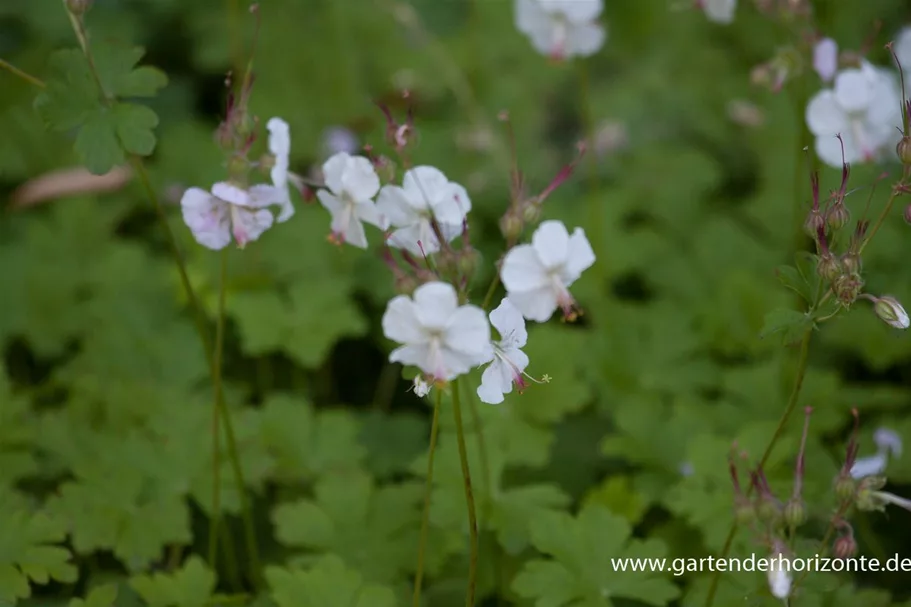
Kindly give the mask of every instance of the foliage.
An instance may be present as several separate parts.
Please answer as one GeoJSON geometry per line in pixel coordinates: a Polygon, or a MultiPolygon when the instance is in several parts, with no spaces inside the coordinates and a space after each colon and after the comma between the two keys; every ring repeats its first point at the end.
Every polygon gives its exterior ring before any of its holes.
{"type": "MultiPolygon", "coordinates": [[[[255,73],[249,109],[262,120],[282,115],[292,127],[291,170],[309,178],[328,156],[326,129],[339,125],[383,155],[387,123],[375,100],[401,118],[412,108],[416,130],[412,161],[440,167],[472,195],[471,241],[479,252],[479,276],[466,287],[473,301],[482,301],[503,248],[498,224],[510,199],[510,170],[517,161],[530,193],[542,191],[587,139],[587,152],[542,207],[542,217],[584,227],[598,260],[571,289],[584,313],[576,323],[529,325],[528,373],[538,380],[496,406],[477,402],[480,369],[458,379],[479,533],[478,600],[526,606],[703,605],[711,591],[716,605],[778,605],[763,574],[616,570],[615,559],[767,555],[770,549],[736,521],[730,464],[761,468],[776,496],[792,495],[804,407],[813,407],[806,444],[802,499],[810,520],[786,538],[800,555],[833,548],[820,543],[832,515],[833,490],[858,413],[860,456],[874,454],[873,431],[884,426],[910,438],[908,375],[911,341],[876,317],[868,300],[840,307],[817,270],[822,254],[800,230],[811,201],[811,169],[819,169],[823,192],[839,189],[841,171],[819,166],[802,126],[806,97],[822,85],[807,65],[777,94],[751,84],[749,71],[795,40],[792,31],[743,0],[732,25],[711,24],[702,12],[664,2],[606,2],[607,43],[596,56],[558,64],[538,55],[514,25],[512,2],[400,0],[268,0],[252,15],[243,2],[96,1],[84,15],[86,50],[74,34],[64,3],[11,0],[0,5],[0,59],[40,79],[40,87],[0,69],[0,346],[0,605],[94,607],[389,607],[411,604],[425,494],[433,397],[442,395],[424,561],[424,605],[464,605],[471,538],[450,385],[419,399],[410,383],[414,373],[387,362],[392,345],[379,330],[382,312],[397,290],[374,237],[367,252],[328,243],[329,214],[294,191],[295,217],[244,248],[215,253],[196,244],[176,208],[182,190],[224,179],[226,166],[213,134],[227,107],[225,74],[239,82],[251,54],[255,73]],[[208,351],[170,248],[178,250],[212,339],[225,270],[224,399],[234,434],[215,427],[208,351]],[[111,189],[71,185],[45,199],[28,199],[31,180],[74,165],[98,176],[129,163],[132,179],[111,189]],[[205,559],[215,514],[219,519],[216,566],[205,559]],[[799,377],[803,384],[785,424],[778,426],[799,377]],[[149,203],[151,193],[160,204],[174,244],[149,203]],[[801,342],[809,335],[807,370],[801,371],[801,342]],[[260,569],[248,546],[248,533],[258,542],[260,569]],[[745,106],[762,120],[743,119],[745,106]]],[[[911,605],[908,589],[894,573],[813,573],[796,586],[792,606],[911,605]]],[[[865,291],[911,303],[906,267],[911,251],[901,196],[863,253],[865,291]]],[[[820,32],[848,49],[861,47],[875,23],[901,24],[907,16],[898,0],[863,3],[814,2],[820,32]]],[[[845,250],[856,218],[875,222],[902,170],[891,158],[881,165],[853,165],[847,199],[853,221],[832,245],[845,250]]],[[[911,540],[906,511],[849,514],[859,554],[887,560],[911,540]]],[[[889,458],[889,492],[908,495],[911,459],[908,449],[889,458]]],[[[881,65],[889,60],[879,46],[898,32],[882,32],[869,56],[881,65]]],[[[262,135],[250,141],[251,159],[267,151],[262,135]]]]}

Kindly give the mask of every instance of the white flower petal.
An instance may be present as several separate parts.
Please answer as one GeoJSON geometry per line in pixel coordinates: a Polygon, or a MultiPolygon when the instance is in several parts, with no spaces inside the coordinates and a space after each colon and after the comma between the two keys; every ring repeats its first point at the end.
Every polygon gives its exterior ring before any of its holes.
{"type": "Polygon", "coordinates": [[[414,302],[408,296],[400,295],[390,300],[381,321],[384,335],[389,339],[402,343],[419,343],[423,341],[424,335],[421,331],[419,325],[414,302]]]}
{"type": "Polygon", "coordinates": [[[511,249],[504,258],[500,274],[502,282],[508,292],[517,291],[529,291],[546,286],[549,282],[546,269],[542,263],[535,248],[531,245],[518,245],[511,249]]]}
{"type": "Polygon", "coordinates": [[[430,347],[426,344],[407,344],[395,349],[390,353],[389,362],[398,362],[407,366],[416,366],[424,372],[431,375],[435,373],[435,369],[430,365],[430,347]]]}
{"type": "Polygon", "coordinates": [[[881,452],[871,456],[856,459],[850,470],[851,476],[856,479],[860,479],[881,474],[885,470],[887,463],[887,458],[885,454],[881,452]]]}
{"type": "Polygon", "coordinates": [[[539,4],[545,12],[554,15],[559,14],[565,17],[566,20],[574,24],[580,24],[590,22],[598,18],[603,10],[603,0],[538,0],[539,4]]]}
{"type": "Polygon", "coordinates": [[[334,195],[324,190],[318,190],[316,193],[319,200],[323,207],[327,209],[332,215],[334,217],[342,211],[343,205],[341,201],[334,195]]]}
{"type": "Polygon", "coordinates": [[[460,307],[449,317],[447,326],[445,330],[444,341],[448,347],[473,359],[472,364],[479,365],[489,361],[494,356],[491,344],[490,326],[483,310],[476,306],[468,304],[460,307]]]}
{"type": "Polygon", "coordinates": [[[501,360],[495,360],[486,368],[482,374],[481,383],[477,389],[477,395],[482,402],[489,404],[499,404],[503,402],[504,398],[504,394],[512,390],[512,381],[510,377],[505,383],[503,380],[503,368],[505,365],[501,360]]]}
{"type": "Polygon", "coordinates": [[[594,264],[596,258],[591,246],[582,228],[577,227],[569,239],[567,260],[565,265],[564,280],[567,287],[579,277],[582,272],[594,264]]]}
{"type": "Polygon", "coordinates": [[[362,223],[355,212],[351,212],[343,215],[347,220],[346,224],[336,231],[342,234],[345,243],[362,249],[366,249],[368,244],[364,228],[362,223]]]}
{"type": "Polygon", "coordinates": [[[813,68],[824,82],[828,82],[832,80],[838,68],[838,46],[836,41],[831,38],[824,38],[814,45],[813,56],[813,68]]]}
{"type": "Polygon", "coordinates": [[[455,312],[458,307],[458,299],[456,291],[450,284],[441,282],[429,282],[418,287],[412,294],[416,309],[416,315],[419,322],[425,328],[442,331],[447,328],[450,318],[455,312]]]}
{"type": "Polygon", "coordinates": [[[227,182],[218,182],[211,187],[212,194],[224,201],[233,205],[251,206],[250,194],[245,190],[237,186],[227,182]]]}
{"type": "Polygon", "coordinates": [[[555,220],[549,220],[541,223],[532,236],[532,245],[544,267],[548,270],[555,269],[567,263],[569,252],[569,237],[566,227],[562,222],[555,220]]]}
{"type": "Polygon", "coordinates": [[[896,457],[900,457],[902,453],[903,441],[898,433],[888,428],[882,427],[874,431],[873,439],[880,451],[887,451],[892,455],[896,457]]]}
{"type": "Polygon", "coordinates": [[[360,202],[355,205],[355,215],[359,220],[384,230],[388,227],[388,223],[385,217],[381,215],[373,201],[369,201],[360,202]]]}
{"type": "Polygon", "coordinates": [[[833,136],[838,133],[844,133],[848,128],[848,120],[844,110],[839,104],[833,91],[829,90],[824,90],[817,93],[809,102],[805,115],[808,128],[815,136],[833,136]]]}
{"type": "Polygon", "coordinates": [[[247,202],[245,206],[252,208],[262,208],[271,205],[283,205],[287,197],[287,190],[283,190],[272,185],[258,184],[249,188],[247,192],[247,202]]]}
{"type": "Polygon", "coordinates": [[[431,166],[417,166],[406,172],[403,179],[403,187],[415,205],[418,201],[426,208],[432,208],[435,202],[442,200],[448,192],[449,181],[441,171],[431,166]]]}
{"type": "Polygon", "coordinates": [[[290,132],[288,123],[282,119],[277,117],[273,117],[267,122],[266,127],[269,133],[268,142],[268,147],[271,153],[274,157],[274,164],[271,170],[271,179],[276,187],[283,188],[287,187],[290,149],[290,132]]]}
{"type": "Polygon", "coordinates": [[[557,295],[555,291],[547,286],[536,289],[525,291],[509,291],[509,300],[520,310],[525,318],[538,322],[546,322],[551,317],[558,307],[557,295]]]}
{"type": "Polygon", "coordinates": [[[380,181],[373,165],[368,159],[360,156],[351,156],[348,160],[342,178],[343,189],[350,195],[353,200],[360,202],[372,199],[380,189],[380,181]]]}
{"type": "Polygon", "coordinates": [[[348,165],[348,162],[351,156],[344,152],[340,152],[328,158],[322,166],[322,170],[325,184],[332,193],[336,195],[340,195],[343,189],[343,176],[348,165]]]}
{"type": "Polygon", "coordinates": [[[391,226],[400,227],[409,226],[417,222],[420,218],[418,211],[421,207],[415,207],[410,196],[400,186],[386,185],[380,191],[376,202],[378,211],[387,218],[391,226]]]}
{"type": "Polygon", "coordinates": [[[212,250],[220,250],[231,242],[230,223],[227,204],[210,193],[198,188],[190,188],[184,192],[181,201],[182,213],[184,221],[198,243],[212,250]]]}
{"type": "Polygon", "coordinates": [[[790,572],[790,565],[779,562],[779,558],[787,561],[780,554],[773,556],[770,560],[770,566],[767,573],[770,590],[773,596],[779,599],[785,599],[790,595],[792,580],[790,572]]]}
{"type": "Polygon", "coordinates": [[[593,55],[602,47],[607,37],[606,28],[600,24],[594,23],[585,23],[573,26],[568,33],[566,44],[565,53],[567,57],[577,56],[586,57],[593,55]]]}
{"type": "Polygon", "coordinates": [[[252,210],[239,206],[230,206],[232,222],[232,231],[236,242],[238,246],[243,247],[248,243],[256,240],[268,229],[272,226],[274,218],[271,212],[264,209],[252,210]]]}
{"type": "Polygon", "coordinates": [[[429,223],[426,219],[422,219],[418,223],[407,226],[394,231],[386,242],[392,247],[405,249],[413,255],[421,257],[425,254],[430,255],[440,250],[440,244],[429,223]]]}
{"type": "Polygon", "coordinates": [[[503,298],[499,306],[492,311],[489,316],[491,323],[500,335],[500,348],[520,348],[525,346],[527,342],[527,332],[524,318],[521,312],[508,298],[503,298]]]}
{"type": "Polygon", "coordinates": [[[835,97],[841,107],[848,112],[862,111],[871,103],[873,90],[870,75],[865,69],[846,69],[839,73],[835,79],[834,88],[835,97]]]}
{"type": "Polygon", "coordinates": [[[737,3],[736,0],[702,0],[703,10],[709,20],[719,23],[727,24],[733,21],[737,3]]]}

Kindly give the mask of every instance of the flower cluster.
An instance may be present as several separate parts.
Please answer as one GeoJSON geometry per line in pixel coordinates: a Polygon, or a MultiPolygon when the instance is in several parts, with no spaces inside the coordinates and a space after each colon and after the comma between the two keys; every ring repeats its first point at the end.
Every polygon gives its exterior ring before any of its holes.
{"type": "Polygon", "coordinates": [[[528,37],[537,51],[558,61],[578,56],[583,57],[595,54],[602,46],[606,38],[606,29],[599,21],[603,6],[603,0],[515,0],[515,21],[517,29],[528,37]]]}
{"type": "Polygon", "coordinates": [[[217,129],[216,136],[227,156],[228,179],[213,185],[209,191],[194,187],[187,189],[181,199],[183,219],[198,243],[212,250],[224,249],[232,240],[241,248],[256,240],[276,222],[285,222],[293,216],[295,211],[290,197],[289,184],[290,129],[288,123],[274,116],[267,123],[269,153],[256,163],[249,160],[249,152],[256,139],[255,120],[249,117],[247,108],[252,87],[252,77],[245,81],[237,98],[229,93],[226,117],[217,129]],[[250,184],[250,171],[257,167],[268,170],[272,184],[250,184]],[[272,206],[280,207],[276,218],[268,208],[272,206]]]}

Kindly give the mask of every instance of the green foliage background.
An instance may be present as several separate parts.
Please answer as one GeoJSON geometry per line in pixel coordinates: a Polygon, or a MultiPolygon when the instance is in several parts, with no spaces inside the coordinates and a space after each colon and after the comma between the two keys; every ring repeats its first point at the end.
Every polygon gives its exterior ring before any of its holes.
{"type": "MultiPolygon", "coordinates": [[[[523,168],[533,189],[541,189],[572,156],[589,123],[622,122],[629,144],[608,154],[592,148],[576,176],[547,199],[544,215],[586,228],[599,260],[573,288],[587,314],[575,327],[554,322],[529,329],[530,372],[554,379],[493,407],[474,402],[487,452],[482,462],[474,421],[468,442],[482,527],[479,593],[486,605],[585,606],[702,605],[709,574],[614,573],[611,556],[702,557],[719,553],[733,515],[727,455],[733,440],[756,461],[772,434],[793,382],[795,352],[759,335],[766,313],[794,299],[776,280],[775,267],[793,261],[794,236],[810,196],[800,136],[803,111],[788,93],[773,94],[750,85],[749,71],[784,43],[779,30],[745,5],[726,28],[664,0],[607,1],[608,42],[596,56],[577,64],[549,64],[514,27],[512,2],[502,0],[414,0],[404,5],[372,0],[263,0],[252,108],[262,120],[281,115],[291,124],[293,168],[302,174],[325,158],[322,135],[330,125],[348,126],[365,142],[381,143],[386,123],[372,102],[383,99],[401,112],[400,88],[411,89],[420,137],[414,156],[469,187],[473,238],[487,265],[472,291],[480,301],[502,244],[496,223],[508,203],[510,159],[498,111],[509,110],[523,168]],[[764,124],[747,128],[728,118],[728,103],[748,99],[764,112],[764,124]]],[[[211,391],[206,364],[166,242],[139,182],[111,194],[62,198],[25,210],[6,209],[0,226],[0,604],[183,607],[219,604],[289,607],[383,607],[410,604],[426,464],[429,408],[385,360],[389,349],[378,322],[394,287],[377,254],[327,244],[328,214],[297,201],[298,216],[228,258],[227,392],[266,569],[259,588],[244,556],[239,494],[227,461],[222,462],[223,507],[240,562],[222,561],[216,573],[204,561],[212,477],[211,391]]],[[[194,284],[214,322],[219,256],[194,244],[170,192],[191,186],[205,187],[225,174],[212,134],[221,117],[232,36],[249,44],[254,24],[240,0],[97,0],[86,19],[94,41],[146,48],[141,64],[159,67],[168,83],[154,75],[113,83],[112,94],[145,98],[125,123],[80,119],[78,82],[48,93],[66,130],[48,130],[33,103],[40,89],[0,71],[0,192],[5,200],[30,177],[82,162],[76,127],[118,134],[129,152],[147,154],[153,187],[164,199],[194,284]]],[[[911,437],[910,342],[861,306],[815,334],[801,406],[813,406],[805,491],[811,513],[824,517],[856,406],[862,418],[862,455],[873,453],[869,435],[881,424],[911,437]]],[[[468,552],[465,505],[451,418],[444,414],[436,462],[425,600],[432,607],[463,605],[468,552]]],[[[0,4],[0,57],[44,80],[54,79],[53,50],[78,47],[61,3],[7,0],[0,4]]],[[[819,574],[811,575],[793,606],[909,605],[909,590],[900,573],[819,574]]],[[[885,43],[911,16],[901,0],[831,1],[816,2],[824,32],[849,49],[860,47],[878,20],[887,25],[877,41],[885,43]]],[[[911,240],[897,208],[864,255],[868,289],[911,303],[911,240]]],[[[860,554],[886,559],[911,542],[908,512],[854,518],[860,554]]],[[[716,605],[776,605],[762,574],[723,574],[716,605]]],[[[796,414],[766,468],[774,489],[787,496],[802,423],[796,414]]],[[[890,462],[890,491],[909,494],[911,455],[890,462]]],[[[736,536],[732,555],[765,554],[746,532],[736,536]]],[[[853,187],[870,185],[883,167],[855,167],[853,187]]],[[[837,187],[838,173],[823,169],[823,189],[837,187]]],[[[848,199],[857,218],[867,189],[848,199]]],[[[809,91],[820,85],[812,72],[801,77],[809,91]]],[[[886,64],[887,52],[874,49],[870,57],[886,64]]],[[[99,171],[123,159],[101,158],[99,171]]],[[[871,203],[881,209],[887,187],[871,203]]]]}

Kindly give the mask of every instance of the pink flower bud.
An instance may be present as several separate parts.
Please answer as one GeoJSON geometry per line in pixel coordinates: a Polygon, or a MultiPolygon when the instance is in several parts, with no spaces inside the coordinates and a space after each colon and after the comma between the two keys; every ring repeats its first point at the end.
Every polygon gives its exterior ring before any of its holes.
{"type": "Polygon", "coordinates": [[[874,299],[874,311],[879,318],[891,326],[898,329],[907,329],[909,326],[909,317],[907,313],[900,303],[894,297],[888,296],[874,299]]]}

